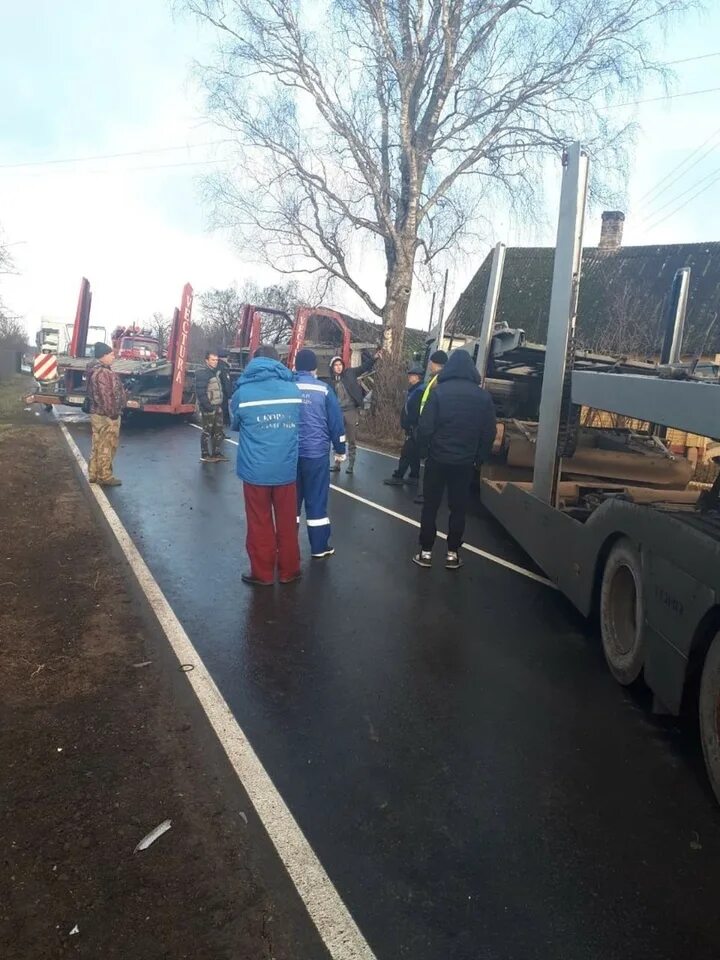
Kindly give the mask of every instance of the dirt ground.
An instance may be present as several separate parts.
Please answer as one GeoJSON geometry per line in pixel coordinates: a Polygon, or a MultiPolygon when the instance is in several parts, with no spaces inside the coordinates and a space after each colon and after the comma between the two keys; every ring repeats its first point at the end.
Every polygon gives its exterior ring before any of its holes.
{"type": "MultiPolygon", "coordinates": [[[[270,847],[238,784],[235,790],[217,758],[179,669],[162,647],[156,626],[144,617],[77,476],[58,427],[12,403],[0,402],[0,901],[0,955],[5,960],[40,960],[68,956],[92,958],[231,960],[307,957],[298,944],[297,931],[306,921],[299,906],[290,906],[282,890],[286,879],[265,848],[270,847]],[[132,852],[146,833],[168,818],[172,828],[144,852],[132,852]]],[[[4,398],[18,399],[17,386],[2,390],[4,398]]]]}

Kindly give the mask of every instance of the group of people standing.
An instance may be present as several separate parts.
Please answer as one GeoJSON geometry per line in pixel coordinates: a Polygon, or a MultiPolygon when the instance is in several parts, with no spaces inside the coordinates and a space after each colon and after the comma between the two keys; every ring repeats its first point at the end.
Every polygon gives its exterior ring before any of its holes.
{"type": "MultiPolygon", "coordinates": [[[[361,366],[347,369],[341,357],[333,357],[330,363],[331,375],[329,384],[317,379],[318,356],[310,349],[301,349],[296,356],[294,372],[282,363],[274,346],[260,345],[240,377],[229,401],[230,428],[239,431],[237,473],[243,483],[247,527],[246,544],[251,569],[241,579],[252,585],[272,585],[277,574],[280,583],[290,583],[301,577],[298,526],[304,509],[312,558],[324,559],[333,555],[328,504],[330,475],[348,457],[347,474],[353,474],[356,451],[356,432],[364,396],[358,377],[372,368],[380,352],[364,354],[361,366]]],[[[196,373],[196,392],[202,424],[201,461],[216,462],[227,460],[223,452],[223,396],[227,396],[221,360],[216,353],[208,352],[204,367],[196,373]]]]}
{"type": "MultiPolygon", "coordinates": [[[[381,351],[364,353],[360,367],[349,368],[339,356],[331,359],[329,383],[317,379],[318,356],[307,347],[297,353],[294,372],[281,362],[275,347],[263,345],[256,350],[232,392],[228,364],[214,352],[208,352],[203,366],[196,373],[196,394],[201,423],[201,461],[228,462],[223,450],[226,423],[239,432],[236,472],[243,482],[247,527],[246,545],[251,567],[241,578],[252,585],[272,585],[277,574],[280,583],[289,583],[301,577],[298,528],[304,508],[312,558],[324,559],[333,555],[328,507],[330,476],[347,459],[347,474],[353,474],[356,451],[356,434],[364,393],[358,378],[371,370],[381,351]]],[[[400,421],[406,437],[396,471],[385,483],[419,485],[421,462],[425,461],[423,488],[416,498],[422,505],[419,551],[411,558],[420,567],[431,567],[437,515],[446,490],[450,512],[445,566],[451,570],[463,565],[459,554],[474,470],[487,459],[495,439],[496,421],[492,398],[480,385],[480,376],[468,352],[459,348],[450,355],[438,350],[430,358],[428,383],[421,366],[413,364],[408,370],[408,387],[400,421]]],[[[112,468],[125,396],[120,379],[111,369],[113,355],[110,347],[98,342],[88,374],[88,411],[91,415],[93,442],[88,472],[90,482],[113,487],[120,483],[112,468]]]]}

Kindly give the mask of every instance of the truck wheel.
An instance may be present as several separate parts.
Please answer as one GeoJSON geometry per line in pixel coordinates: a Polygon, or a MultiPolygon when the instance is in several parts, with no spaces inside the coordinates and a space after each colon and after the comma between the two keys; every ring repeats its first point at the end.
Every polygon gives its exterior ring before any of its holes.
{"type": "Polygon", "coordinates": [[[601,592],[600,613],[602,641],[605,655],[610,671],[621,685],[630,685],[639,677],[643,669],[645,656],[643,636],[644,602],[642,588],[641,563],[639,553],[629,540],[623,538],[613,546],[604,568],[601,592]]]}
{"type": "Polygon", "coordinates": [[[711,645],[704,663],[700,687],[699,706],[700,733],[707,772],[716,797],[720,803],[720,632],[718,632],[711,645]]]}

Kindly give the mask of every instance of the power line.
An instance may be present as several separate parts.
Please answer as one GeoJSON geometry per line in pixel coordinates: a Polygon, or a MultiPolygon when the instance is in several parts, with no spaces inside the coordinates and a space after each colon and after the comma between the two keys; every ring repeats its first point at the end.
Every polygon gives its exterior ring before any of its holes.
{"type": "Polygon", "coordinates": [[[699,61],[720,56],[720,51],[700,55],[669,61],[665,61],[664,64],[669,66],[691,62],[699,61]]]}
{"type": "MultiPolygon", "coordinates": [[[[720,126],[701,144],[679,163],[674,167],[659,181],[647,192],[640,199],[640,203],[643,203],[655,194],[660,195],[672,186],[677,178],[674,174],[678,174],[681,169],[694,157],[716,138],[720,131],[720,126]],[[659,189],[663,184],[672,178],[672,183],[662,189],[659,189]]],[[[682,172],[685,174],[699,163],[714,149],[712,148],[704,153],[693,163],[682,172]]]]}
{"type": "Polygon", "coordinates": [[[651,98],[608,105],[598,109],[613,109],[622,107],[639,105],[644,104],[671,100],[681,98],[706,94],[720,91],[720,86],[713,88],[708,88],[701,90],[691,91],[651,98]]]}
{"type": "Polygon", "coordinates": [[[201,147],[218,145],[227,141],[223,140],[212,140],[194,144],[187,144],[157,148],[149,148],[132,151],[110,154],[75,157],[38,161],[23,162],[7,164],[0,164],[0,169],[15,169],[23,167],[32,167],[87,162],[99,160],[115,159],[170,152],[201,147]]]}
{"type": "MultiPolygon", "coordinates": [[[[116,159],[194,149],[201,147],[216,146],[229,141],[221,139],[216,139],[193,144],[185,144],[155,148],[145,148],[137,150],[109,154],[69,157],[48,160],[19,162],[7,164],[0,164],[0,170],[16,169],[20,168],[90,162],[100,160],[116,159]]],[[[692,96],[702,95],[720,91],[720,87],[716,87],[652,98],[607,105],[599,109],[611,109],[657,102],[692,96]]],[[[718,51],[692,57],[662,62],[668,66],[703,60],[720,56],[720,51],[718,51]]]]}
{"type": "MultiPolygon", "coordinates": [[[[153,164],[145,166],[108,168],[102,169],[92,169],[79,171],[73,168],[57,171],[61,174],[79,174],[84,177],[99,175],[123,175],[141,172],[197,166],[195,167],[232,163],[230,158],[224,159],[212,159],[164,164],[153,164]]],[[[26,171],[30,177],[45,175],[43,171],[26,171]]]]}
{"type": "Polygon", "coordinates": [[[649,225],[646,229],[651,230],[655,229],[682,209],[688,206],[691,202],[704,193],[716,183],[720,181],[720,173],[715,171],[716,175],[711,181],[697,191],[686,201],[680,204],[661,219],[649,225]]]}
{"type": "Polygon", "coordinates": [[[657,215],[677,201],[681,199],[706,182],[717,175],[720,175],[720,167],[709,174],[692,184],[683,192],[673,197],[650,214],[646,219],[653,220],[657,215]]]}

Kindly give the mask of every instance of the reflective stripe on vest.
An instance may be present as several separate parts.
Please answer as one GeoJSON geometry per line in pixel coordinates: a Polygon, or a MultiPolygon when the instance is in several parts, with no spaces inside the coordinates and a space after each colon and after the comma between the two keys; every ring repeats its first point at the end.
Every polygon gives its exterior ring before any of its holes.
{"type": "Polygon", "coordinates": [[[432,377],[424,391],[421,399],[420,408],[420,413],[421,415],[428,399],[432,388],[434,387],[438,377],[438,373],[432,377]]]}

